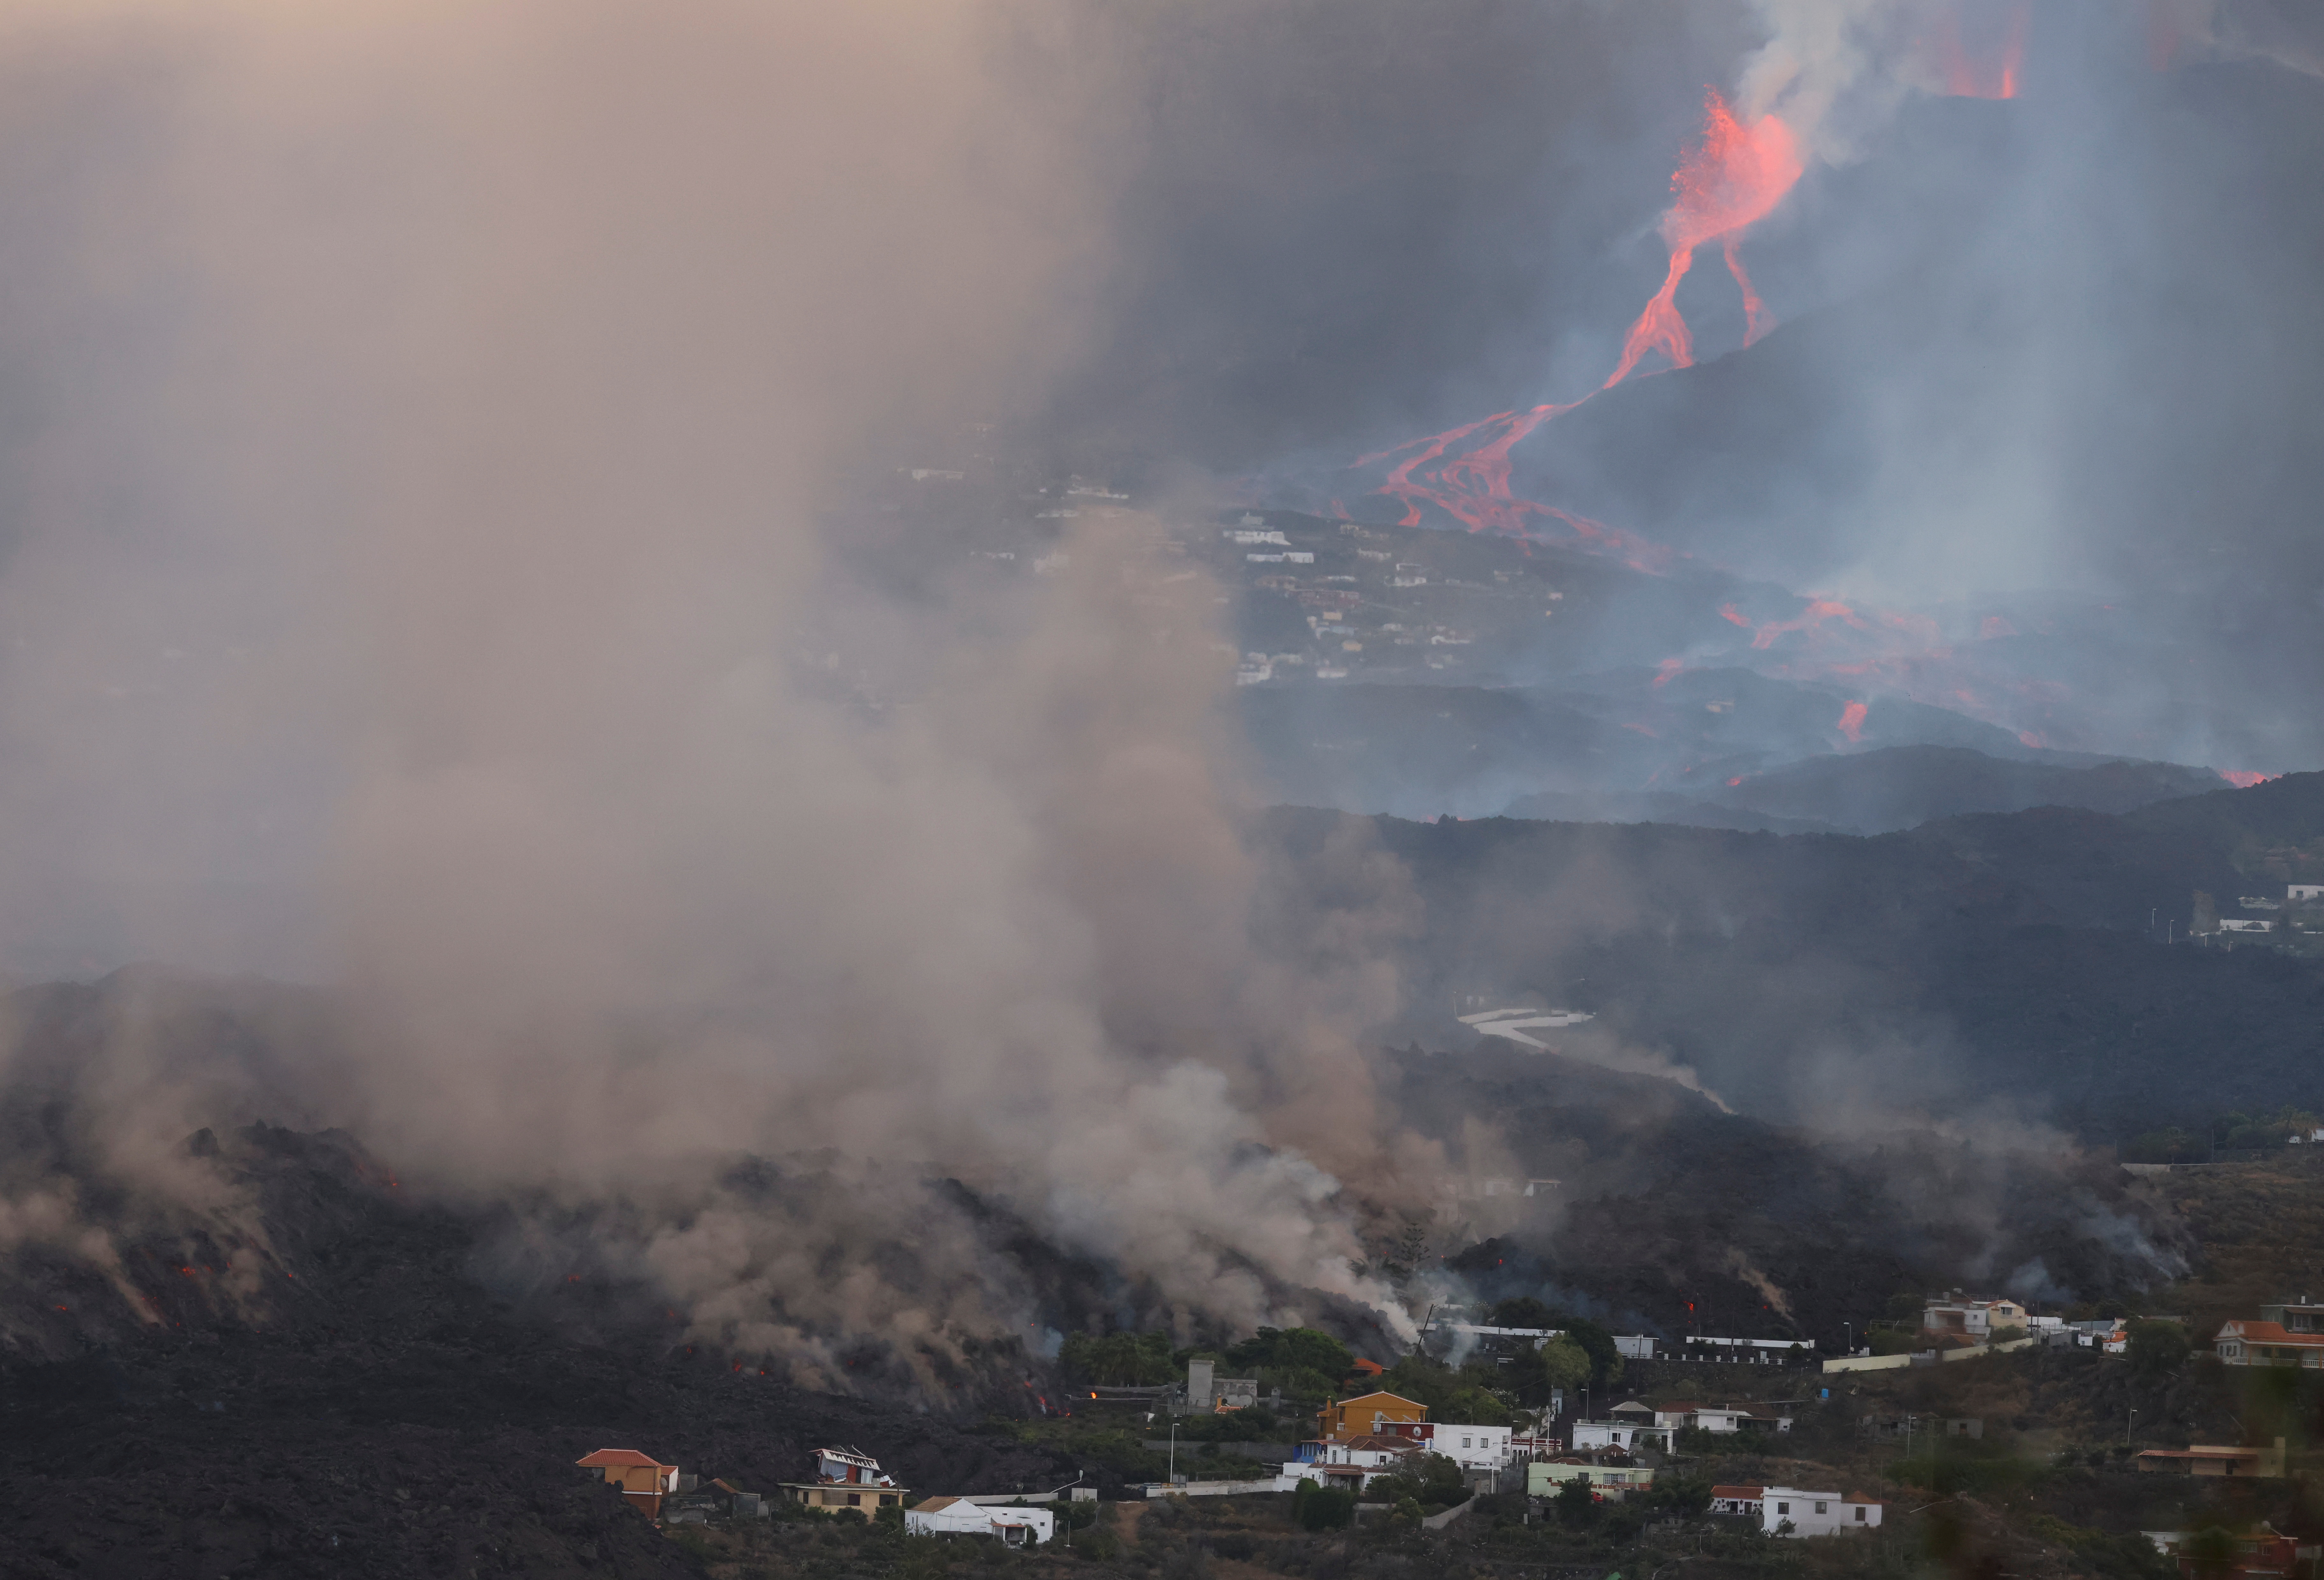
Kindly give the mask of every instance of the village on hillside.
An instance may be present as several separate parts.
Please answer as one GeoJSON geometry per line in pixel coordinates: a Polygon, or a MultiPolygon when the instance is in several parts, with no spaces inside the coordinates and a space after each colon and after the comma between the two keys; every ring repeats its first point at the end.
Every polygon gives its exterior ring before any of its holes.
{"type": "MultiPolygon", "coordinates": [[[[1064,1484],[982,1491],[902,1485],[881,1464],[911,1454],[909,1442],[817,1448],[794,1480],[752,1490],[630,1447],[599,1447],[576,1464],[705,1557],[790,1551],[826,1529],[937,1544],[931,1551],[1048,1552],[1102,1563],[1176,1540],[1229,1556],[1362,1534],[1431,1533],[1492,1551],[1679,1536],[1748,1572],[1778,1544],[1838,1542],[1870,1563],[1902,1516],[1924,1516],[1930,1485],[1975,1486],[2024,1457],[2028,1405],[2047,1398],[2052,1413],[2107,1409],[2106,1394],[2164,1372],[2301,1379],[2324,1371],[2324,1306],[2287,1298],[2220,1325],[2199,1354],[2183,1319],[2162,1316],[2071,1318],[1956,1289],[1927,1297],[1914,1317],[1882,1326],[1845,1354],[1822,1354],[1804,1343],[1713,1335],[1615,1335],[1521,1299],[1487,1309],[1434,1311],[1412,1354],[1383,1365],[1314,1330],[1265,1331],[1223,1354],[1176,1352],[1160,1335],[1115,1335],[1073,1343],[1060,1362],[1082,1386],[1012,1429],[1018,1439],[1062,1448],[1080,1467],[1064,1484]]],[[[2054,1474],[2099,1484],[2155,1514],[2130,1548],[2044,1516],[2098,1575],[2202,1580],[2316,1580],[2319,1547],[2282,1535],[2265,1515],[2296,1483],[2307,1441],[2299,1423],[2254,1414],[2239,1436],[2134,1446],[2107,1441],[2103,1416],[2040,1436],[2054,1474]],[[2253,1515],[2235,1529],[2201,1523],[2215,1485],[2253,1515]]]]}

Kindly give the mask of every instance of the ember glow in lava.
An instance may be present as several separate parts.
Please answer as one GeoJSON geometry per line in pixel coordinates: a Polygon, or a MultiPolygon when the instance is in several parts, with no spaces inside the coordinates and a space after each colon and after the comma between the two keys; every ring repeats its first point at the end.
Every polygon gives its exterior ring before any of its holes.
{"type": "Polygon", "coordinates": [[[1664,216],[1661,230],[1671,249],[1665,281],[1628,333],[1620,360],[1602,389],[1622,382],[1649,350],[1659,350],[1674,367],[1692,365],[1692,336],[1675,304],[1675,290],[1691,267],[1696,247],[1713,240],[1722,241],[1725,260],[1741,291],[1747,313],[1747,346],[1773,326],[1741,263],[1736,245],[1741,231],[1767,215],[1799,180],[1804,169],[1796,136],[1782,120],[1767,115],[1744,126],[1716,91],[1706,95],[1704,128],[1700,140],[1686,151],[1672,180],[1675,201],[1664,216]]]}
{"type": "Polygon", "coordinates": [[[1941,24],[1933,43],[1949,97],[1992,99],[2015,99],[2019,90],[2029,18],[2030,0],[2021,0],[2013,7],[1997,41],[1986,41],[1987,48],[1973,51],[1965,39],[1963,19],[1958,11],[1950,12],[1941,24]]]}
{"type": "MultiPolygon", "coordinates": [[[[1685,150],[1672,181],[1674,199],[1660,225],[1670,251],[1665,282],[1627,333],[1621,356],[1600,392],[1627,380],[1649,352],[1658,352],[1672,368],[1692,365],[1692,336],[1674,298],[1699,246],[1716,240],[1743,297],[1747,346],[1765,335],[1774,323],[1742,264],[1737,245],[1743,231],[1772,211],[1800,179],[1804,167],[1798,139],[1789,126],[1773,115],[1740,122],[1720,94],[1707,92],[1702,134],[1685,150]]],[[[1559,522],[1584,545],[1646,570],[1665,570],[1673,558],[1667,550],[1582,515],[1514,495],[1509,483],[1511,448],[1546,422],[1582,403],[1575,401],[1500,413],[1453,430],[1357,458],[1360,467],[1403,455],[1378,492],[1405,500],[1405,526],[1422,524],[1424,504],[1434,504],[1471,530],[1528,536],[1542,517],[1559,522]]]]}

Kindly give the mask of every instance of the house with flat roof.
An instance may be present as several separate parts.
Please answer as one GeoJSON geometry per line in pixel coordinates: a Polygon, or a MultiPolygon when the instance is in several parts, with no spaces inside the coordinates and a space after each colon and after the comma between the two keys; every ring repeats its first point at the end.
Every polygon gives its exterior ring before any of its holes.
{"type": "Polygon", "coordinates": [[[1883,1503],[1860,1495],[1770,1486],[1762,1491],[1760,1511],[1763,1532],[1772,1535],[1803,1537],[1839,1534],[1877,1529],[1882,1522],[1883,1503]]]}
{"type": "Polygon", "coordinates": [[[2184,1449],[2154,1448],[2143,1451],[2135,1459],[2139,1472],[2218,1477],[2282,1477],[2284,1474],[2284,1439],[2279,1437],[2269,1448],[2206,1445],[2193,1445],[2184,1449]]]}
{"type": "Polygon", "coordinates": [[[859,1511],[867,1520],[874,1518],[881,1508],[899,1506],[908,1492],[881,1471],[876,1459],[851,1447],[827,1447],[816,1451],[814,1480],[779,1484],[784,1498],[815,1510],[835,1513],[846,1510],[859,1511]]]}

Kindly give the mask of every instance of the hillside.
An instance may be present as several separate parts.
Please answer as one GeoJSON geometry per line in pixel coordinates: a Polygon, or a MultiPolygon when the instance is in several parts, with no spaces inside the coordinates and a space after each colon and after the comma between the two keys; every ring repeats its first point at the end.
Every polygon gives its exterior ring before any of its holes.
{"type": "MultiPolygon", "coordinates": [[[[2235,894],[2309,867],[2324,818],[2324,775],[2310,774],[2150,807],[2124,816],[2053,808],[1954,818],[1873,838],[1757,834],[1660,826],[1370,820],[1369,836],[1406,864],[1417,910],[1410,941],[1397,952],[1409,1009],[1394,1039],[1467,1046],[1446,1010],[1470,995],[1589,1009],[1611,1043],[1688,1067],[1737,1107],[1779,1119],[1812,1112],[1993,1106],[2062,1125],[2102,1142],[2225,1110],[2324,1101],[2324,967],[2263,949],[2188,947],[2192,893],[2235,894]]],[[[1350,821],[1339,814],[1283,809],[1264,824],[1297,883],[1303,863],[1350,821]]]]}

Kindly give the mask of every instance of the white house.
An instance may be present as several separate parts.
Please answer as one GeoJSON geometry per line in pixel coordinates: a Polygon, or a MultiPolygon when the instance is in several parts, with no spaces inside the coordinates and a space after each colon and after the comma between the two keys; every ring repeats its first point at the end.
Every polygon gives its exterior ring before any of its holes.
{"type": "Polygon", "coordinates": [[[2009,1299],[1960,1298],[1957,1294],[1953,1299],[1929,1302],[1924,1307],[1923,1329],[1941,1334],[1952,1333],[1982,1342],[1996,1327],[2025,1327],[2026,1314],[2023,1305],[2009,1299]]]}
{"type": "Polygon", "coordinates": [[[1709,1512],[1715,1515],[1746,1515],[1755,1518],[1759,1516],[1764,1488],[1758,1486],[1720,1484],[1712,1487],[1709,1512]]]}
{"type": "Polygon", "coordinates": [[[1572,1425],[1572,1446],[1577,1451],[1602,1448],[1633,1449],[1641,1446],[1657,1446],[1666,1452],[1670,1449],[1675,1428],[1624,1421],[1578,1421],[1572,1425]]]}
{"type": "Polygon", "coordinates": [[[1043,1509],[973,1503],[964,1497],[936,1497],[905,1511],[905,1526],[908,1534],[934,1536],[993,1536],[1009,1547],[1047,1543],[1054,1536],[1055,1513],[1043,1509]]]}
{"type": "Polygon", "coordinates": [[[1653,1420],[1657,1427],[1673,1428],[1693,1428],[1717,1433],[1734,1433],[1748,1428],[1770,1428],[1785,1432],[1792,1429],[1792,1417],[1759,1415],[1747,1406],[1730,1405],[1723,1407],[1702,1405],[1692,1401],[1675,1401],[1654,1407],[1653,1420]]]}
{"type": "Polygon", "coordinates": [[[2220,919],[2218,926],[2222,931],[2238,933],[2266,933],[2273,930],[2276,925],[2273,920],[2238,918],[2226,918],[2220,919]]]}
{"type": "Polygon", "coordinates": [[[2287,885],[2286,901],[2294,903],[2324,901],[2324,884],[2295,884],[2287,885]]]}
{"type": "Polygon", "coordinates": [[[1513,1432],[1511,1428],[1436,1423],[1425,1446],[1432,1451],[1453,1461],[1464,1469],[1499,1469],[1510,1460],[1513,1432]]]}
{"type": "Polygon", "coordinates": [[[1625,1359],[1653,1361],[1655,1354],[1656,1339],[1651,1335],[1616,1335],[1614,1340],[1618,1354],[1625,1359]]]}
{"type": "Polygon", "coordinates": [[[1760,1512],[1764,1533],[1806,1537],[1868,1529],[1881,1525],[1882,1503],[1855,1496],[1843,1497],[1835,1492],[1767,1486],[1762,1492],[1760,1512]]]}

